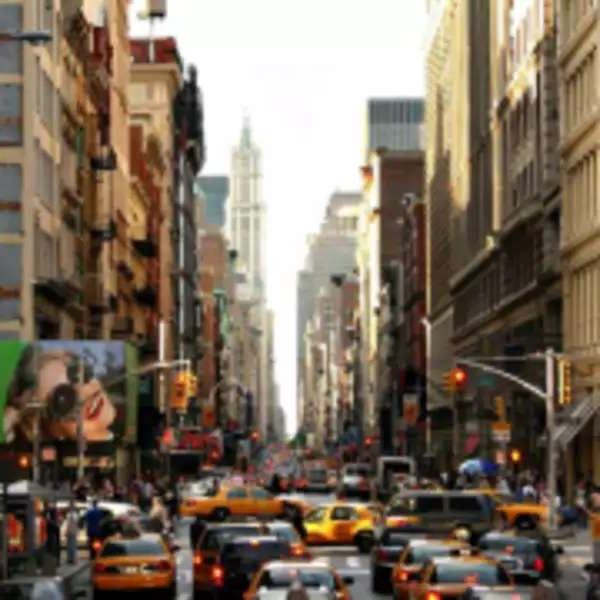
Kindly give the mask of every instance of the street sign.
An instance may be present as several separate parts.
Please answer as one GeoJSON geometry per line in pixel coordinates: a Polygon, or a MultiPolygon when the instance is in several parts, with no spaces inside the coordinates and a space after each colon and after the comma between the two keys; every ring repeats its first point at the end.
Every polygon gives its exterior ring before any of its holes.
{"type": "Polygon", "coordinates": [[[497,443],[508,443],[511,438],[511,427],[510,423],[503,421],[497,421],[491,423],[492,439],[497,443]]]}

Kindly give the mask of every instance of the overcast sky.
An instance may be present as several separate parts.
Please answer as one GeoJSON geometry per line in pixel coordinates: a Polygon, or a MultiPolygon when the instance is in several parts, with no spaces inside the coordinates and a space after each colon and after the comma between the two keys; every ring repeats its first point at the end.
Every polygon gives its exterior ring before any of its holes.
{"type": "MultiPolygon", "coordinates": [[[[263,152],[263,190],[268,212],[268,299],[276,318],[275,360],[276,373],[290,431],[296,426],[295,303],[296,274],[304,259],[306,234],[317,229],[329,196],[335,189],[358,189],[364,130],[364,108],[367,97],[423,95],[423,46],[426,0],[168,0],[168,18],[155,25],[155,34],[176,36],[184,62],[196,64],[204,97],[207,161],[202,174],[228,174],[232,146],[238,141],[244,112],[250,114],[253,136],[263,152]]],[[[145,0],[134,0],[130,14],[132,35],[148,35],[149,23],[137,19],[137,14],[145,5],[145,0]]]]}

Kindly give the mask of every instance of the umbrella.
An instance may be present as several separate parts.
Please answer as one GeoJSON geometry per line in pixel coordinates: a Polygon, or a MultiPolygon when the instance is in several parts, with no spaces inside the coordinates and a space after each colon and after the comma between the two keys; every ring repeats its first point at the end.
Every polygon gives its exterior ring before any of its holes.
{"type": "Polygon", "coordinates": [[[498,465],[490,460],[485,458],[478,458],[474,459],[469,459],[463,462],[459,467],[459,471],[461,474],[472,475],[476,475],[480,474],[487,475],[493,475],[497,473],[498,469],[498,465]]]}

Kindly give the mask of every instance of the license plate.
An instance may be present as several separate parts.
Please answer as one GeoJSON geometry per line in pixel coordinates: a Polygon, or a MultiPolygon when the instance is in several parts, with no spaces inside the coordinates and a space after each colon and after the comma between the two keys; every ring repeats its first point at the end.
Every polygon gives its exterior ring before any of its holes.
{"type": "Polygon", "coordinates": [[[125,566],[127,567],[123,567],[123,572],[126,574],[137,574],[139,571],[138,567],[134,566],[125,566]]]}

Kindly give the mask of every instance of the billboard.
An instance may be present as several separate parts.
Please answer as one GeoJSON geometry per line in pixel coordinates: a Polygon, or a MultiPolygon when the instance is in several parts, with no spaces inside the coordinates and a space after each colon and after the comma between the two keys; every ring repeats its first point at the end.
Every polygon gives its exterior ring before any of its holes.
{"type": "Polygon", "coordinates": [[[114,341],[39,341],[31,343],[20,341],[0,341],[0,444],[8,444],[17,448],[30,447],[32,439],[35,411],[40,410],[40,433],[43,441],[73,441],[77,439],[77,422],[80,414],[84,438],[88,444],[118,441],[135,444],[137,435],[137,410],[138,378],[137,351],[127,343],[114,341]]]}

